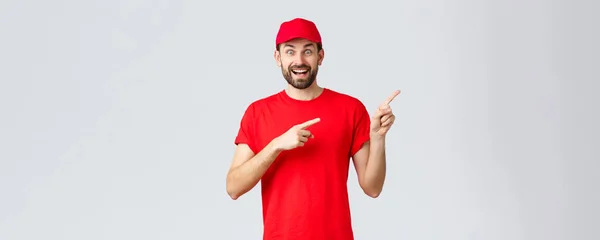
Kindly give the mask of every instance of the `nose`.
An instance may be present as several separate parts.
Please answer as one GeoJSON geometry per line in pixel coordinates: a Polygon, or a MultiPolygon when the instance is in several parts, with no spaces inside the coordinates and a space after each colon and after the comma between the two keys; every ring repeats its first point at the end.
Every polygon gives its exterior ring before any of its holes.
{"type": "Polygon", "coordinates": [[[303,55],[300,53],[296,54],[295,53],[293,60],[295,65],[303,65],[305,64],[303,55]]]}

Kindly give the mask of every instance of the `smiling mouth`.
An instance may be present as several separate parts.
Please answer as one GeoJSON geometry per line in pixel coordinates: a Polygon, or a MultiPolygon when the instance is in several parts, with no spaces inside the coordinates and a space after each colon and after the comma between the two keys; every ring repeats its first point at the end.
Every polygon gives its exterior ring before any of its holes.
{"type": "Polygon", "coordinates": [[[297,70],[292,70],[292,74],[293,73],[297,75],[300,75],[305,74],[309,71],[305,69],[295,69],[297,70]]]}

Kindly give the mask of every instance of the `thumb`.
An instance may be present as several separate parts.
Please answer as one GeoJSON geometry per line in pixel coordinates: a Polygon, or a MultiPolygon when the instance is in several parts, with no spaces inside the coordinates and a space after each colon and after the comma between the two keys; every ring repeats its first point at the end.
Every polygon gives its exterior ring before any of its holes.
{"type": "Polygon", "coordinates": [[[380,112],[378,110],[375,115],[374,114],[372,118],[371,119],[371,124],[379,125],[381,124],[382,114],[378,113],[380,112]]]}
{"type": "Polygon", "coordinates": [[[389,108],[378,108],[374,116],[372,117],[375,119],[379,120],[383,115],[387,114],[392,110],[389,108]]]}

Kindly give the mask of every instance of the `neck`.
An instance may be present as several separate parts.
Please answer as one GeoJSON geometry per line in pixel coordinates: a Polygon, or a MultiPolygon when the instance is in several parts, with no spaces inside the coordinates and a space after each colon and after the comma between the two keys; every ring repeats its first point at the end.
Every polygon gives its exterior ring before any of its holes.
{"type": "Polygon", "coordinates": [[[308,101],[316,98],[323,92],[323,88],[319,86],[315,82],[309,87],[305,89],[297,89],[292,86],[288,84],[288,86],[285,91],[286,91],[287,95],[294,99],[299,100],[308,101]]]}

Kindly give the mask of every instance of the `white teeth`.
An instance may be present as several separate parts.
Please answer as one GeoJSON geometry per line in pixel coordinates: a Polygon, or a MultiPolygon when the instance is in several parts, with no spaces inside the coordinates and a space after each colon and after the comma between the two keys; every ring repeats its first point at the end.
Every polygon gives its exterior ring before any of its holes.
{"type": "Polygon", "coordinates": [[[308,70],[293,70],[293,72],[298,73],[303,73],[307,71],[308,70]]]}

